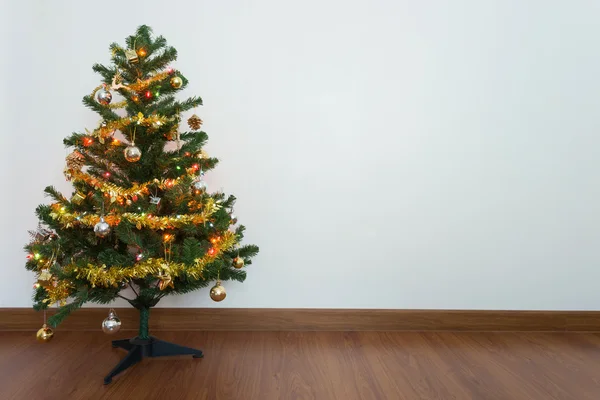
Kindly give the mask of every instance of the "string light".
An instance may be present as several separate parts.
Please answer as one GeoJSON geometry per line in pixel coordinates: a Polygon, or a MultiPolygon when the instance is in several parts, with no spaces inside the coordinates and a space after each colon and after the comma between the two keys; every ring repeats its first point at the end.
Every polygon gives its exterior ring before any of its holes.
{"type": "Polygon", "coordinates": [[[35,253],[34,258],[37,260],[39,260],[41,256],[39,253],[35,253]]]}
{"type": "Polygon", "coordinates": [[[139,101],[139,97],[137,95],[133,95],[135,96],[132,96],[132,100],[137,103],[139,101]]]}
{"type": "Polygon", "coordinates": [[[136,260],[139,261],[142,259],[143,259],[143,255],[144,254],[140,253],[136,255],[136,260]]]}
{"type": "Polygon", "coordinates": [[[91,145],[92,143],[93,145],[93,139],[90,137],[85,137],[83,140],[84,147],[85,145],[86,147],[91,145]]]}
{"type": "Polygon", "coordinates": [[[150,91],[146,91],[145,94],[144,94],[147,99],[150,99],[152,96],[152,92],[150,91]]]}
{"type": "Polygon", "coordinates": [[[213,256],[216,254],[216,249],[213,247],[211,247],[208,251],[208,255],[213,256]]]}
{"type": "Polygon", "coordinates": [[[155,92],[155,97],[159,97],[160,93],[158,90],[155,92]]]}
{"type": "Polygon", "coordinates": [[[132,197],[132,199],[134,202],[138,200],[138,195],[136,194],[135,193],[132,197]]]}
{"type": "Polygon", "coordinates": [[[174,70],[173,68],[169,66],[167,69],[167,73],[170,74],[171,74],[175,71],[174,70]]]}
{"type": "Polygon", "coordinates": [[[120,144],[120,140],[119,140],[116,138],[114,138],[112,142],[113,147],[114,146],[118,146],[120,144]]]}
{"type": "Polygon", "coordinates": [[[111,175],[109,171],[107,171],[102,175],[106,178],[109,178],[111,175]]]}
{"type": "Polygon", "coordinates": [[[25,257],[29,260],[30,260],[35,257],[34,256],[33,254],[29,254],[25,257]]]}
{"type": "Polygon", "coordinates": [[[147,55],[147,51],[143,48],[142,48],[138,50],[138,55],[142,57],[145,57],[147,55]]]}
{"type": "Polygon", "coordinates": [[[196,171],[199,169],[199,165],[197,164],[193,164],[192,167],[193,170],[196,171]]]}
{"type": "Polygon", "coordinates": [[[37,289],[42,286],[40,284],[36,282],[33,286],[34,289],[37,289]]]}

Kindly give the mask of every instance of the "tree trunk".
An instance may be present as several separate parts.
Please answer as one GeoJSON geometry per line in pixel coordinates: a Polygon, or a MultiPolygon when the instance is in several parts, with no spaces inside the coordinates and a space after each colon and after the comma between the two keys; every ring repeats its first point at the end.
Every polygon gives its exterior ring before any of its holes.
{"type": "Polygon", "coordinates": [[[141,339],[148,339],[150,338],[149,333],[149,320],[150,308],[146,307],[141,307],[139,308],[140,316],[139,332],[138,337],[141,339]]]}

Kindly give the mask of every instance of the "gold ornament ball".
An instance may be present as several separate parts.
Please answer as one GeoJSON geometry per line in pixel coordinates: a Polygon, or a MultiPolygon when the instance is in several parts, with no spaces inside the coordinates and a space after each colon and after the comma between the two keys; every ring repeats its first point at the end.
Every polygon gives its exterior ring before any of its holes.
{"type": "Polygon", "coordinates": [[[224,300],[226,296],[226,292],[225,288],[221,285],[221,281],[217,281],[216,285],[211,288],[210,292],[210,296],[213,301],[218,302],[224,300]]]}
{"type": "Polygon", "coordinates": [[[124,155],[126,160],[129,162],[135,162],[139,161],[142,155],[142,154],[141,150],[132,143],[131,145],[126,147],[124,151],[124,155]]]}
{"type": "Polygon", "coordinates": [[[170,79],[170,83],[172,87],[176,89],[180,88],[183,84],[183,80],[178,76],[175,76],[170,79]]]}
{"type": "Polygon", "coordinates": [[[244,265],[244,259],[238,256],[233,261],[233,266],[237,269],[239,269],[243,267],[244,265]]]}
{"type": "Polygon", "coordinates": [[[52,329],[45,324],[37,331],[36,337],[38,341],[43,342],[49,342],[53,337],[54,333],[52,329]]]}

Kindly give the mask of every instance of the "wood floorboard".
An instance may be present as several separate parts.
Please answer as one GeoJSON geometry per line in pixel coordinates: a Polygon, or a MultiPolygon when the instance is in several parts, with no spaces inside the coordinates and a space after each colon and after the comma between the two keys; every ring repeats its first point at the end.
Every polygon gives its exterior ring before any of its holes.
{"type": "Polygon", "coordinates": [[[99,332],[59,332],[49,344],[38,343],[31,332],[0,332],[0,399],[32,400],[45,399],[186,399],[293,400],[299,399],[352,400],[356,399],[523,400],[600,400],[600,333],[424,332],[280,332],[256,331],[160,332],[160,339],[202,349],[205,353],[205,359],[180,358],[146,359],[113,380],[110,385],[103,385],[103,378],[125,354],[124,350],[111,348],[109,340],[126,338],[129,332],[122,332],[112,337],[99,332]]]}

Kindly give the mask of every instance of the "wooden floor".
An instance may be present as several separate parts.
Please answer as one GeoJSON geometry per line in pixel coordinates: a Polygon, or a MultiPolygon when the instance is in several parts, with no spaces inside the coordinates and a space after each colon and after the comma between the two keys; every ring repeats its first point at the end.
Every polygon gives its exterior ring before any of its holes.
{"type": "Polygon", "coordinates": [[[147,359],[114,379],[112,384],[103,386],[103,376],[126,354],[123,350],[111,348],[108,340],[127,337],[126,331],[112,337],[99,332],[58,332],[52,342],[45,344],[37,343],[32,333],[4,332],[0,334],[0,399],[132,399],[262,399],[444,399],[507,400],[530,399],[547,399],[600,400],[600,333],[471,333],[283,332],[163,332],[157,335],[162,339],[201,349],[205,352],[205,359],[147,359]]]}

